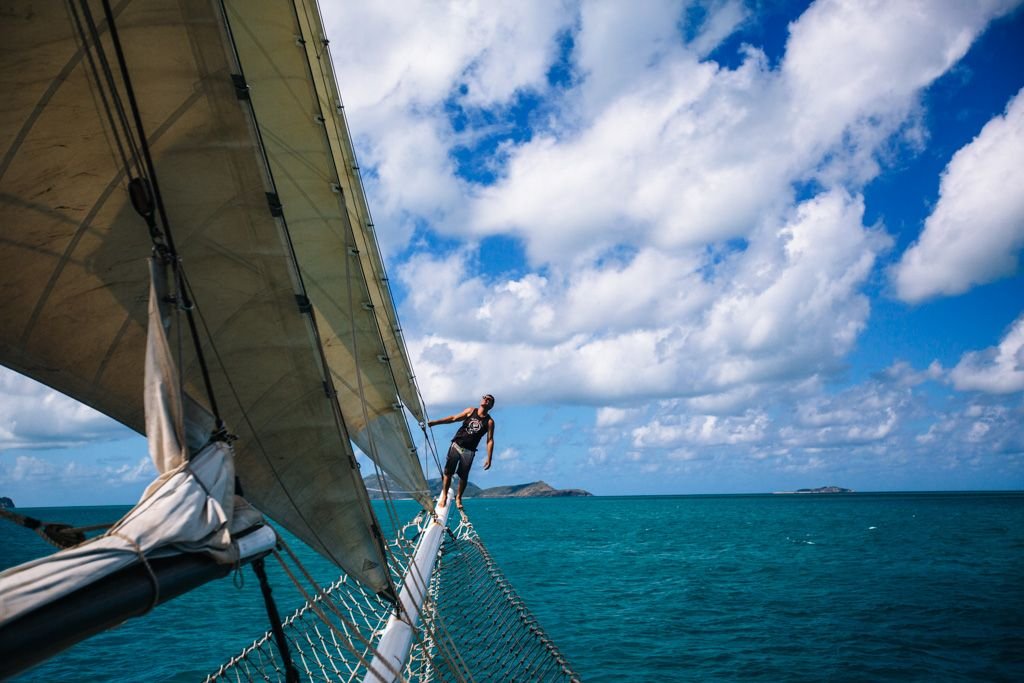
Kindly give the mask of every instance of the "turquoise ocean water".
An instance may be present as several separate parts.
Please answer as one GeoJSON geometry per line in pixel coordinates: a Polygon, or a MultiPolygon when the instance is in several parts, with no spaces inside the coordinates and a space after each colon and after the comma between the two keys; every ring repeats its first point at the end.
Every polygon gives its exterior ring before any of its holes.
{"type": "MultiPolygon", "coordinates": [[[[467,511],[495,559],[584,681],[1024,681],[1024,493],[917,493],[807,496],[779,495],[467,500],[467,511]]],[[[266,619],[251,570],[200,589],[158,608],[155,612],[81,644],[16,679],[20,681],[197,681],[266,630],[266,619]]],[[[6,567],[47,552],[47,546],[31,533],[7,524],[0,526],[1,565],[6,567]]],[[[115,519],[127,508],[28,509],[33,516],[82,524],[115,519]]],[[[300,601],[272,571],[279,607],[287,613],[300,601]]],[[[330,580],[336,572],[309,553],[308,561],[320,580],[330,580]]]]}

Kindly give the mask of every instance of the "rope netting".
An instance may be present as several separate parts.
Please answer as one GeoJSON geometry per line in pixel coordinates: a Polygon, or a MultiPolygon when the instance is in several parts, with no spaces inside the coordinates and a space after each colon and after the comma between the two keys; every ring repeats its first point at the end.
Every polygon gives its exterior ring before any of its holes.
{"type": "MultiPolygon", "coordinates": [[[[409,659],[395,680],[423,683],[440,681],[535,681],[576,683],[580,680],[499,569],[465,514],[458,525],[443,541],[409,659]]],[[[291,658],[304,681],[364,681],[378,639],[392,611],[391,605],[344,576],[325,589],[317,589],[316,595],[284,621],[284,630],[291,649],[291,658]]],[[[207,682],[285,681],[286,670],[269,631],[207,678],[207,682]]],[[[409,559],[418,534],[406,532],[424,528],[427,518],[422,515],[405,527],[392,542],[393,557],[409,559]]],[[[393,569],[397,575],[405,568],[393,569]]]]}

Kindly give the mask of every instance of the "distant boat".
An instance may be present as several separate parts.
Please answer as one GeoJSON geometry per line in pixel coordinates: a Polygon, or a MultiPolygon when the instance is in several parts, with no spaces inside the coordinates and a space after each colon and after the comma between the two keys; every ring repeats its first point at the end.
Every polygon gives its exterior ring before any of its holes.
{"type": "Polygon", "coordinates": [[[436,510],[409,425],[428,421],[395,312],[315,1],[13,0],[0,23],[0,89],[4,94],[0,163],[0,321],[0,363],[36,379],[147,435],[159,475],[132,510],[104,534],[0,574],[0,678],[11,676],[79,641],[250,562],[264,587],[271,629],[213,676],[278,680],[490,680],[502,670],[519,680],[575,680],[576,676],[503,577],[465,516],[446,534],[448,508],[436,510]],[[419,505],[419,515],[403,527],[389,502],[387,525],[375,515],[355,455],[355,446],[419,505]],[[338,583],[322,588],[306,580],[264,514],[342,569],[338,583]],[[287,619],[279,618],[263,568],[264,560],[281,560],[310,601],[287,619]]]}

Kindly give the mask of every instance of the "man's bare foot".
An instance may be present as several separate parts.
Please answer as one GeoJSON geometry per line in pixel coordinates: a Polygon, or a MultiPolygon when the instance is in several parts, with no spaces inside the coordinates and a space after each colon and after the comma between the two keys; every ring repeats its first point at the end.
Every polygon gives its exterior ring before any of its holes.
{"type": "Polygon", "coordinates": [[[442,497],[438,503],[438,507],[443,508],[447,506],[447,497],[442,497]]]}
{"type": "Polygon", "coordinates": [[[463,504],[461,499],[457,499],[456,501],[456,505],[459,510],[463,510],[463,504]]]}

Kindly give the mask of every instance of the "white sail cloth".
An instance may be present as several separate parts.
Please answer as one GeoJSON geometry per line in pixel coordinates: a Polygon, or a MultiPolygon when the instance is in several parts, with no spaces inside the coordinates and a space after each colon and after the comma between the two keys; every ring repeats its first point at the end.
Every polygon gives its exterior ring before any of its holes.
{"type": "Polygon", "coordinates": [[[225,5],[233,43],[244,70],[248,98],[261,132],[264,149],[309,300],[315,310],[319,334],[350,439],[401,487],[429,509],[434,505],[402,409],[403,403],[419,422],[425,419],[412,377],[365,202],[316,4],[302,0],[285,3],[275,0],[228,0],[225,5]]]}
{"type": "MultiPolygon", "coordinates": [[[[150,453],[160,474],[133,509],[104,534],[73,547],[0,573],[0,624],[4,624],[30,610],[50,603],[134,563],[181,552],[206,552],[224,564],[238,561],[237,547],[233,545],[231,533],[235,507],[233,454],[230,444],[220,441],[209,442],[189,460],[183,407],[175,366],[168,346],[159,306],[160,274],[154,266],[150,296],[145,391],[146,417],[150,453]]],[[[239,499],[240,508],[250,510],[238,520],[245,529],[260,518],[239,499]]]]}
{"type": "MultiPolygon", "coordinates": [[[[334,92],[314,2],[123,0],[111,6],[166,213],[166,223],[185,268],[201,324],[201,342],[222,418],[237,436],[235,465],[246,499],[359,581],[380,592],[392,587],[378,528],[353,452],[350,437],[405,488],[427,495],[400,404],[417,410],[396,328],[379,326],[394,317],[385,284],[363,260],[377,255],[364,232],[369,229],[355,172],[338,170],[349,144],[337,107],[323,108],[334,92]],[[348,250],[355,223],[357,258],[348,250]],[[396,375],[407,388],[396,391],[396,375]]],[[[0,24],[0,210],[0,362],[142,432],[146,428],[141,403],[145,333],[146,256],[152,247],[146,224],[130,205],[125,187],[145,164],[100,1],[11,0],[0,24]],[[91,6],[94,22],[85,21],[84,11],[91,6]]],[[[186,348],[178,358],[184,393],[210,408],[196,354],[186,348]]]]}

